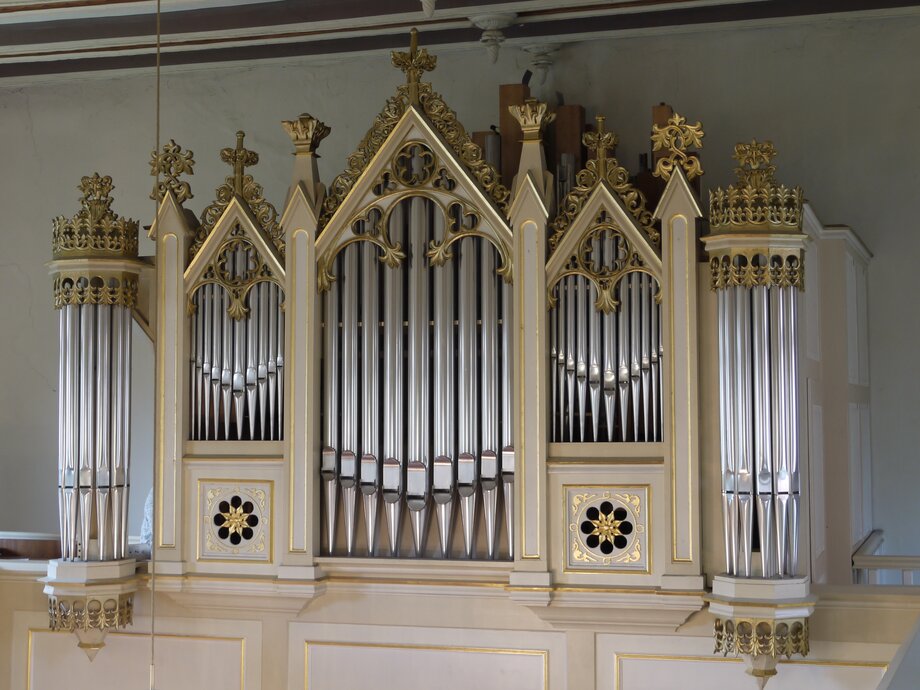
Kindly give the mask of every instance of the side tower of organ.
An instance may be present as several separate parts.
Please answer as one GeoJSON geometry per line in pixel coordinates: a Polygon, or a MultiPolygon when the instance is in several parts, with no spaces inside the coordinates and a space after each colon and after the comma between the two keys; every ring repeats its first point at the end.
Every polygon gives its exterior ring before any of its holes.
{"type": "MultiPolygon", "coordinates": [[[[650,137],[654,167],[634,177],[616,157],[617,138],[602,115],[585,128],[583,110],[522,97],[508,108],[521,146],[516,176],[505,180],[495,133],[469,133],[425,77],[437,64],[412,34],[412,49],[392,56],[406,76],[336,178],[320,181],[316,152],[331,128],[308,113],[282,123],[294,146],[294,174],[283,209],[268,202],[242,131],[219,155],[231,170],[199,217],[190,208],[193,156],[172,141],[153,156],[157,216],[148,231],[157,249],[152,266],[124,256],[125,286],[140,275],[139,298],[108,297],[88,327],[85,303],[61,298],[62,410],[81,410],[61,431],[61,519],[64,561],[119,561],[123,603],[137,585],[132,565],[125,566],[123,510],[129,486],[122,434],[130,343],[121,334],[131,309],[149,324],[156,352],[153,543],[157,589],[182,602],[216,589],[299,609],[348,585],[373,598],[374,586],[420,598],[442,592],[527,607],[543,625],[608,632],[672,632],[710,603],[718,652],[744,656],[760,683],[773,676],[778,658],[808,653],[809,561],[803,535],[807,496],[799,450],[798,307],[805,247],[802,192],[776,184],[770,143],[738,145],[739,185],[712,192],[708,234],[699,199],[703,129],[661,105],[650,137]],[[107,458],[84,489],[79,465],[93,399],[104,413],[92,430],[107,458]],[[701,418],[719,418],[718,453],[701,456],[701,418]],[[722,492],[702,493],[706,465],[721,466],[722,492]],[[720,529],[704,531],[705,500],[724,516],[720,529]],[[717,369],[704,369],[703,342],[717,342],[717,369]],[[725,562],[704,564],[705,543],[717,542],[725,562]],[[701,396],[703,377],[717,378],[718,400],[701,396]],[[92,355],[102,389],[82,375],[92,355]],[[711,286],[705,277],[701,233],[711,260],[711,286]],[[548,164],[544,136],[553,131],[554,153],[548,164]],[[709,301],[717,305],[714,320],[701,317],[709,301]]],[[[61,255],[54,265],[58,282],[70,280],[61,255]]],[[[90,214],[105,190],[84,196],[90,214]]],[[[354,625],[379,623],[371,611],[354,625]]]]}

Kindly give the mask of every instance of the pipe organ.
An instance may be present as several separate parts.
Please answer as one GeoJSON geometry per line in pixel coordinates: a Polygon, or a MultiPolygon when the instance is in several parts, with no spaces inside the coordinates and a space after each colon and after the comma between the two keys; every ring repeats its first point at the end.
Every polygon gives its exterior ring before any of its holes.
{"type": "MultiPolygon", "coordinates": [[[[775,184],[771,144],[738,145],[739,185],[712,191],[707,248],[716,325],[701,321],[697,306],[711,297],[698,289],[702,127],[673,112],[652,127],[655,174],[633,177],[615,155],[617,140],[601,115],[582,132],[583,108],[568,106],[555,160],[547,162],[542,139],[556,114],[518,87],[509,109],[522,147],[515,177],[502,176],[498,133],[479,134],[485,154],[424,76],[436,63],[413,35],[411,50],[392,54],[406,78],[328,188],[319,179],[316,150],[330,128],[308,113],[283,124],[295,148],[293,181],[280,214],[250,173],[260,157],[244,147],[244,134],[219,155],[233,170],[198,219],[187,207],[192,155],[171,141],[152,158],[158,214],[148,234],[156,245],[155,267],[137,285],[136,242],[108,250],[125,253],[124,278],[73,277],[56,261],[56,305],[61,307],[61,526],[65,558],[116,560],[124,557],[131,312],[138,288],[156,338],[155,567],[180,592],[189,576],[226,576],[315,597],[336,580],[497,584],[503,593],[552,622],[572,622],[594,605],[639,624],[647,614],[671,631],[704,605],[703,539],[723,539],[725,562],[709,596],[719,650],[747,655],[764,678],[779,654],[807,653],[807,618],[813,606],[800,545],[803,497],[798,447],[797,300],[803,281],[802,191],[775,184]],[[721,534],[701,534],[700,463],[722,464],[721,534]],[[700,419],[713,407],[720,419],[718,454],[700,457],[700,419]],[[736,602],[784,599],[789,607],[754,622],[736,602]],[[712,326],[718,371],[702,371],[704,334],[712,326]],[[718,377],[719,401],[701,399],[700,376],[718,377]],[[766,624],[772,647],[756,648],[746,630],[766,624]],[[571,143],[575,123],[588,156],[571,143]]],[[[111,215],[108,178],[85,178],[84,222],[124,239],[137,227],[111,215]]]]}

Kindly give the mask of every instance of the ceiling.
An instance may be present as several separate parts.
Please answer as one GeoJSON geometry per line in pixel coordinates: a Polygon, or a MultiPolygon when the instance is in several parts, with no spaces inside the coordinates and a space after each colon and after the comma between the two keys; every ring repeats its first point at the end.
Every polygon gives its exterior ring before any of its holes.
{"type": "MultiPolygon", "coordinates": [[[[484,15],[506,14],[501,31],[509,45],[525,46],[643,32],[661,32],[724,24],[754,25],[779,21],[809,20],[839,14],[871,15],[913,12],[920,0],[629,0],[617,2],[593,2],[589,0],[533,0],[510,2],[475,0],[280,0],[260,3],[250,0],[161,0],[162,62],[165,66],[363,52],[404,47],[406,33],[413,25],[423,32],[425,45],[462,47],[478,43],[484,32],[470,21],[484,15]]],[[[155,64],[156,0],[0,0],[0,78],[146,68],[155,64]]]]}

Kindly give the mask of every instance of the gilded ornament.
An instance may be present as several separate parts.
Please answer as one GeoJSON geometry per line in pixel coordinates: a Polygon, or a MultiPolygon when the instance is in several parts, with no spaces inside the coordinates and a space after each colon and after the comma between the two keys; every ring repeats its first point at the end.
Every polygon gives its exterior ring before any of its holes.
{"type": "Polygon", "coordinates": [[[60,309],[68,305],[84,305],[88,304],[120,306],[133,308],[137,305],[138,287],[138,279],[136,274],[126,273],[119,273],[115,275],[89,275],[81,271],[71,272],[64,271],[55,274],[53,282],[54,308],[60,309]]]}
{"type": "Polygon", "coordinates": [[[162,202],[167,191],[171,191],[179,204],[193,197],[189,183],[179,179],[182,174],[194,175],[194,166],[193,151],[184,151],[172,138],[159,153],[155,150],[151,152],[151,175],[158,179],[149,198],[162,202]]]}
{"type": "Polygon", "coordinates": [[[91,596],[64,597],[53,595],[49,595],[49,624],[51,630],[69,632],[95,630],[106,631],[112,629],[125,627],[133,623],[133,594],[127,593],[104,598],[98,598],[91,596]]]}
{"type": "Polygon", "coordinates": [[[113,202],[111,194],[114,187],[110,176],[102,176],[95,173],[91,176],[83,176],[79,188],[82,193],[80,201],[82,208],[70,219],[60,216],[53,220],[52,247],[54,259],[89,258],[111,258],[134,259],[138,254],[138,222],[115,215],[111,207],[113,202]]]}
{"type": "Polygon", "coordinates": [[[804,263],[797,249],[784,252],[763,253],[756,250],[736,250],[728,253],[712,256],[710,260],[711,282],[712,291],[732,286],[740,286],[748,288],[761,286],[792,287],[804,290],[804,263]]]}
{"type": "Polygon", "coordinates": [[[294,144],[296,153],[315,154],[320,142],[329,135],[331,130],[325,123],[304,112],[295,120],[282,121],[282,126],[289,136],[294,144]]]}
{"type": "Polygon", "coordinates": [[[319,224],[321,229],[327,224],[409,107],[415,107],[434,127],[487,196],[493,201],[502,213],[506,214],[510,191],[500,183],[498,172],[484,160],[482,150],[473,142],[463,126],[457,119],[456,114],[432,88],[430,83],[420,81],[422,73],[435,69],[436,58],[417,46],[417,32],[413,30],[410,52],[393,52],[393,64],[406,73],[407,83],[398,87],[396,95],[390,97],[355,151],[347,158],[346,169],[331,182],[327,196],[324,200],[319,224]]]}
{"type": "Polygon", "coordinates": [[[667,155],[660,158],[656,164],[654,175],[665,180],[670,179],[674,169],[679,166],[683,169],[688,180],[692,180],[702,175],[703,171],[699,159],[695,154],[686,152],[688,148],[702,148],[702,141],[704,134],[700,121],[693,125],[687,123],[686,118],[675,112],[669,119],[665,126],[653,125],[651,139],[653,146],[653,152],[662,151],[667,151],[667,155]]]}
{"type": "MultiPolygon", "coordinates": [[[[633,272],[645,272],[655,279],[627,237],[606,213],[602,211],[592,226],[581,238],[573,256],[563,271],[547,287],[547,300],[548,310],[556,307],[558,301],[555,291],[556,286],[567,276],[576,275],[587,278],[597,293],[594,308],[606,314],[616,312],[620,304],[616,296],[618,286],[622,278],[633,272]],[[612,245],[617,247],[617,254],[612,257],[604,257],[603,263],[597,259],[598,248],[607,240],[613,240],[612,245]]],[[[660,302],[661,296],[660,291],[656,296],[656,301],[660,302]]]]}
{"type": "Polygon", "coordinates": [[[245,133],[239,130],[235,148],[223,148],[220,154],[221,160],[230,165],[234,171],[216,191],[216,200],[206,207],[201,216],[201,222],[189,251],[189,261],[195,256],[234,197],[238,197],[252,212],[269,241],[278,249],[279,254],[283,257],[285,253],[283,230],[279,222],[277,210],[264,197],[263,189],[250,174],[246,173],[246,168],[257,164],[259,160],[258,154],[243,147],[245,133]]]}
{"type": "Polygon", "coordinates": [[[273,282],[283,291],[284,287],[272,273],[270,268],[256,248],[244,235],[239,226],[235,226],[231,232],[230,237],[218,249],[212,261],[205,269],[201,279],[197,282],[189,294],[187,305],[187,311],[190,316],[197,311],[197,289],[206,284],[218,285],[226,291],[229,297],[227,312],[231,319],[238,321],[246,318],[250,310],[246,305],[247,298],[253,287],[259,282],[273,282]],[[239,270],[236,264],[236,258],[241,251],[246,257],[246,264],[239,270]]]}
{"type": "Polygon", "coordinates": [[[717,188],[710,192],[710,226],[713,233],[720,231],[769,232],[800,232],[802,225],[804,196],[801,187],[790,188],[776,183],[774,178],[775,166],[771,163],[777,152],[772,143],[753,140],[749,143],[740,143],[735,146],[734,157],[740,166],[735,169],[738,180],[737,185],[730,185],[727,189],[717,188]]]}
{"type": "Polygon", "coordinates": [[[761,619],[726,619],[716,618],[714,625],[715,653],[738,655],[742,654],[754,657],[763,656],[774,658],[784,657],[789,658],[796,654],[807,656],[809,649],[809,639],[808,618],[802,618],[777,620],[761,619]]]}
{"type": "Polygon", "coordinates": [[[606,491],[589,491],[570,495],[569,518],[568,530],[570,534],[570,562],[588,565],[596,564],[602,566],[628,565],[640,562],[644,556],[640,535],[645,533],[645,526],[641,519],[643,508],[640,495],[624,491],[616,492],[606,491]]]}
{"type": "Polygon", "coordinates": [[[537,141],[541,140],[542,127],[555,121],[556,113],[547,112],[548,105],[533,98],[529,98],[521,105],[510,105],[508,109],[518,122],[522,130],[524,141],[537,141]]]}
{"type": "Polygon", "coordinates": [[[560,204],[560,210],[552,224],[553,232],[549,240],[550,252],[554,251],[563,237],[578,215],[592,192],[599,185],[606,184],[618,195],[627,210],[636,220],[654,247],[658,248],[660,244],[660,234],[654,224],[651,212],[647,211],[645,195],[631,184],[628,171],[618,163],[617,159],[611,155],[615,148],[618,140],[615,134],[605,129],[605,116],[596,116],[597,131],[584,133],[583,143],[586,147],[595,151],[595,158],[588,161],[585,168],[576,175],[576,185],[566,196],[560,204]]]}

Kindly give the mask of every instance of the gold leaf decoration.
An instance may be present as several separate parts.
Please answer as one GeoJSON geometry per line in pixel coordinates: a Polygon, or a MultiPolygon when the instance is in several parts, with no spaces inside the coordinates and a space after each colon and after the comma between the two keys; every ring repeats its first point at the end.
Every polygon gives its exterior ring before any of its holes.
{"type": "Polygon", "coordinates": [[[658,249],[660,242],[660,234],[654,224],[651,212],[646,207],[646,200],[644,194],[631,184],[628,171],[611,155],[617,144],[617,138],[614,133],[605,129],[605,117],[596,116],[597,128],[595,132],[587,132],[583,137],[583,143],[587,148],[595,150],[595,158],[588,161],[585,168],[576,175],[576,185],[566,196],[560,204],[560,209],[552,225],[553,233],[549,240],[550,251],[554,251],[565,234],[580,212],[590,195],[598,185],[607,184],[619,197],[627,210],[635,219],[653,246],[658,249]]]}
{"type": "Polygon", "coordinates": [[[189,183],[179,179],[182,174],[194,175],[194,167],[195,163],[192,151],[185,151],[172,139],[164,145],[161,152],[151,151],[151,175],[155,177],[161,175],[149,198],[162,202],[167,191],[171,191],[179,204],[193,197],[189,183]]]}
{"type": "Polygon", "coordinates": [[[80,201],[81,209],[70,219],[60,216],[53,220],[52,251],[55,259],[83,258],[136,258],[138,254],[138,222],[116,215],[112,209],[113,198],[110,194],[114,188],[111,177],[96,174],[82,177],[79,188],[82,193],[80,201]]]}
{"type": "Polygon", "coordinates": [[[704,134],[701,123],[697,122],[693,125],[688,124],[685,117],[677,113],[673,113],[664,127],[653,125],[651,139],[653,146],[653,152],[667,151],[667,155],[658,160],[655,167],[654,175],[665,180],[670,179],[674,169],[679,166],[683,169],[688,180],[692,180],[702,175],[703,171],[699,159],[696,155],[687,152],[688,148],[702,148],[702,141],[704,134]]]}
{"type": "Polygon", "coordinates": [[[216,191],[216,199],[202,213],[201,222],[189,251],[189,260],[195,256],[213,229],[218,220],[234,197],[239,197],[242,202],[249,207],[267,238],[278,250],[281,256],[285,256],[285,243],[276,208],[264,198],[263,189],[245,169],[259,162],[258,154],[243,147],[245,133],[239,130],[235,148],[223,148],[220,154],[221,160],[233,167],[233,172],[216,191]]]}

